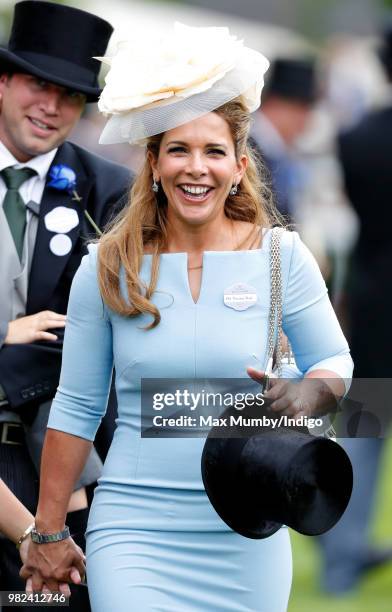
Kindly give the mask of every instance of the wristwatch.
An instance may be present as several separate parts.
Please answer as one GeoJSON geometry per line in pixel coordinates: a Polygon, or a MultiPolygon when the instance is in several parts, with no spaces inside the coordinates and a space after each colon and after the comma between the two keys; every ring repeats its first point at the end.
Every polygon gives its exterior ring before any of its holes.
{"type": "Polygon", "coordinates": [[[64,530],[50,534],[44,534],[37,531],[35,527],[31,530],[31,540],[38,544],[42,544],[56,542],[66,539],[70,536],[70,531],[67,525],[64,530]]]}

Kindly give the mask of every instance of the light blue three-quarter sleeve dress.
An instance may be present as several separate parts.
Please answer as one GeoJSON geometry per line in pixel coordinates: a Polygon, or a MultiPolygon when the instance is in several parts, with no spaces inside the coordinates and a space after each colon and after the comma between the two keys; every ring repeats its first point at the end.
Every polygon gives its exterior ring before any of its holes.
{"type": "MultiPolygon", "coordinates": [[[[247,539],[230,530],[214,511],[205,493],[201,478],[200,461],[204,438],[150,439],[140,437],[140,378],[246,378],[246,366],[263,367],[266,359],[267,325],[270,300],[269,253],[271,231],[266,231],[261,249],[245,251],[205,252],[200,297],[193,303],[188,281],[186,253],[162,254],[160,263],[159,282],[153,300],[160,309],[162,320],[156,328],[148,331],[142,328],[152,320],[148,315],[127,319],[112,312],[103,303],[97,283],[97,247],[92,245],[73,281],[68,312],[60,384],[50,415],[48,427],[93,440],[106,406],[113,366],[116,370],[118,413],[117,428],[92,505],[87,530],[87,574],[93,612],[220,612],[284,612],[287,608],[292,576],[291,550],[288,530],[284,527],[271,537],[263,540],[247,539]],[[255,305],[242,312],[225,306],[223,299],[225,289],[240,281],[256,288],[258,299],[255,305]]],[[[326,287],[316,263],[295,232],[284,232],[281,245],[284,330],[291,342],[299,369],[303,372],[320,367],[331,369],[347,379],[352,375],[352,364],[347,344],[328,299],[326,287]]],[[[146,254],[140,275],[148,282],[152,257],[146,254]]]]}

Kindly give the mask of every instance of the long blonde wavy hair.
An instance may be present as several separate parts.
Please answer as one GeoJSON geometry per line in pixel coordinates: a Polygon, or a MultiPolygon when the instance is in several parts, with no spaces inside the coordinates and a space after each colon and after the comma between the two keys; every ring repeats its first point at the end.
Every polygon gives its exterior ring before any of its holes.
{"type": "MultiPolygon", "coordinates": [[[[167,200],[162,188],[157,195],[152,190],[153,175],[150,163],[146,157],[149,150],[157,159],[163,134],[159,134],[148,139],[146,146],[146,156],[143,167],[134,182],[129,195],[129,203],[116,218],[101,238],[98,253],[98,277],[101,294],[108,307],[122,316],[135,317],[143,313],[151,315],[153,320],[145,329],[151,329],[160,323],[160,312],[151,299],[157,284],[159,269],[159,257],[168,245],[167,220],[167,200]],[[146,244],[152,254],[152,264],[149,284],[143,283],[139,276],[146,244]],[[127,293],[126,297],[120,287],[120,268],[124,271],[127,293]]],[[[270,227],[274,225],[283,225],[283,219],[274,206],[270,190],[265,179],[264,168],[248,142],[250,123],[250,116],[242,98],[238,97],[213,111],[225,119],[228,124],[235,147],[235,153],[237,160],[243,155],[247,155],[248,163],[247,168],[238,186],[238,195],[227,197],[224,208],[226,216],[233,221],[245,221],[253,224],[252,232],[261,227],[270,227]]]]}

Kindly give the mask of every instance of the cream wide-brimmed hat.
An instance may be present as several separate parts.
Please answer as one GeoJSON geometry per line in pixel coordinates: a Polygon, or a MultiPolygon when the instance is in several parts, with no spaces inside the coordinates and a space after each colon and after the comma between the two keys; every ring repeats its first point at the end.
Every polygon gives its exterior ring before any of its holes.
{"type": "Polygon", "coordinates": [[[269,62],[261,53],[246,47],[224,27],[191,27],[175,22],[173,29],[152,40],[147,35],[119,42],[114,57],[95,58],[110,65],[98,106],[100,111],[109,118],[100,138],[100,144],[111,144],[123,142],[136,143],[154,135],[184,124],[212,111],[228,101],[242,95],[250,112],[256,111],[260,103],[260,96],[269,62]]]}

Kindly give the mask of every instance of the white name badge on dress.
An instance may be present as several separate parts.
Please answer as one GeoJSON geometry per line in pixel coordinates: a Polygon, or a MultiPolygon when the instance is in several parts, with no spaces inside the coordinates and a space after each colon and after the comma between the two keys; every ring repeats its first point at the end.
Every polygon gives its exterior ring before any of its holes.
{"type": "Polygon", "coordinates": [[[257,302],[257,293],[255,288],[244,283],[237,283],[232,285],[224,290],[224,304],[228,307],[238,311],[242,311],[254,306],[257,302]]]}
{"type": "Polygon", "coordinates": [[[51,211],[45,215],[44,219],[45,225],[47,230],[53,232],[60,234],[66,234],[79,224],[79,218],[76,210],[62,206],[58,206],[51,211]]]}

